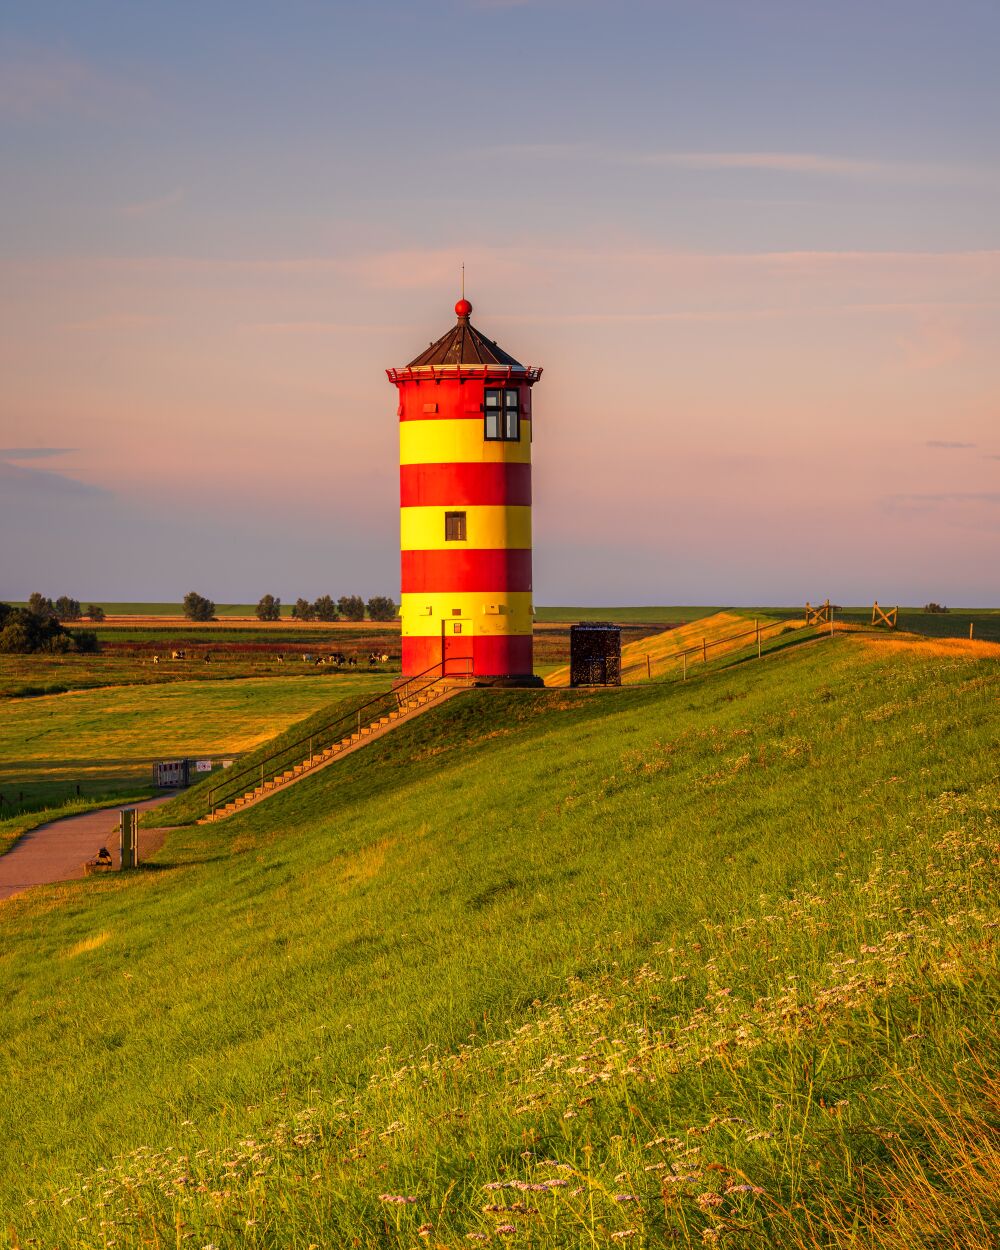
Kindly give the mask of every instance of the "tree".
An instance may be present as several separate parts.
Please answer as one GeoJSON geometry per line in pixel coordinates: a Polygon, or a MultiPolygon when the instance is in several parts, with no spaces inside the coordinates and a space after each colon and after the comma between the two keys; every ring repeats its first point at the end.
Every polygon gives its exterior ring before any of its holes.
{"type": "Polygon", "coordinates": [[[341,617],[353,621],[359,621],[364,619],[365,611],[365,605],[360,596],[342,596],[338,601],[338,610],[341,617]]]}
{"type": "Polygon", "coordinates": [[[192,591],[185,596],[183,602],[183,610],[186,618],[193,621],[209,621],[214,619],[216,607],[214,602],[202,596],[196,592],[192,591]]]}
{"type": "Polygon", "coordinates": [[[27,611],[38,617],[47,618],[55,618],[57,614],[55,606],[50,598],[45,597],[38,592],[33,592],[29,598],[27,604],[27,611]]]}
{"type": "Polygon", "coordinates": [[[257,618],[262,621],[276,621],[280,619],[281,613],[281,600],[270,594],[265,594],[258,603],[256,611],[257,618]]]}
{"type": "Polygon", "coordinates": [[[300,597],[296,601],[292,608],[291,614],[293,618],[303,621],[309,621],[314,619],[314,610],[312,605],[307,599],[300,597]]]}
{"type": "Polygon", "coordinates": [[[59,620],[64,621],[68,620],[73,621],[79,620],[82,615],[82,611],[80,602],[68,596],[61,596],[55,602],[55,612],[59,620]]]}
{"type": "Polygon", "coordinates": [[[77,634],[67,631],[54,616],[40,614],[27,609],[13,608],[6,604],[0,604],[0,653],[23,654],[43,652],[59,654],[76,651],[91,652],[99,650],[97,635],[92,631],[81,631],[77,634]]]}
{"type": "Polygon", "coordinates": [[[105,618],[105,611],[101,606],[93,604],[88,604],[85,615],[91,622],[102,622],[105,618]]]}
{"type": "Polygon", "coordinates": [[[336,620],[338,616],[338,612],[337,605],[329,594],[320,597],[313,603],[313,610],[317,619],[328,622],[336,620]]]}
{"type": "Polygon", "coordinates": [[[395,620],[397,613],[397,606],[391,598],[383,596],[374,596],[368,600],[367,607],[368,615],[371,620],[383,622],[395,620]]]}
{"type": "Polygon", "coordinates": [[[87,654],[92,654],[100,651],[100,644],[97,632],[92,630],[76,630],[71,635],[76,652],[87,654]]]}

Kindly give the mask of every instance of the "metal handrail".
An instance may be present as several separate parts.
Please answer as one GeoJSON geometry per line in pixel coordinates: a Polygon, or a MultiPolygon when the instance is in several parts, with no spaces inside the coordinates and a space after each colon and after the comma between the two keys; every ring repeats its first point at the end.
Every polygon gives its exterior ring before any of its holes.
{"type": "Polygon", "coordinates": [[[273,752],[253,765],[227,777],[208,791],[208,813],[212,815],[235,793],[244,792],[243,779],[253,777],[255,781],[254,788],[277,775],[277,768],[268,771],[268,765],[281,758],[295,753],[308,743],[308,754],[303,758],[312,759],[317,739],[322,740],[329,736],[331,741],[337,736],[334,732],[350,722],[360,732],[363,713],[389,699],[393,701],[389,706],[399,708],[410,699],[442,680],[448,675],[448,665],[461,663],[466,666],[463,673],[456,674],[472,676],[472,657],[446,657],[441,661],[395,685],[388,691],[376,696],[352,711],[314,728],[311,732],[273,752]],[[221,791],[226,791],[226,798],[217,798],[221,791]]]}

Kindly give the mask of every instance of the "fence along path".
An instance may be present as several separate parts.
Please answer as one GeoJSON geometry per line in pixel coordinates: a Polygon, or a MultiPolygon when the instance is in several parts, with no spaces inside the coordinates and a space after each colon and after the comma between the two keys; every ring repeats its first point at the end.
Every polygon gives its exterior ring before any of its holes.
{"type": "MultiPolygon", "coordinates": [[[[690,670],[700,664],[755,645],[758,626],[762,643],[770,642],[782,634],[806,628],[804,620],[785,620],[764,616],[753,617],[733,612],[724,611],[625,645],[622,649],[622,683],[629,684],[653,678],[681,677],[685,659],[690,670]]],[[[569,665],[551,672],[546,678],[546,686],[567,686],[569,679],[569,665]]]]}

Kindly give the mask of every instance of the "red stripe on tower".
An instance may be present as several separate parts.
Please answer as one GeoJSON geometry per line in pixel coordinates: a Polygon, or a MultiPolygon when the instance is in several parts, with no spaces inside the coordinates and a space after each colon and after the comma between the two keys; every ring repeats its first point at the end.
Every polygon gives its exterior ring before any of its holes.
{"type": "Polygon", "coordinates": [[[531,506],[531,465],[527,463],[484,463],[408,464],[400,466],[400,486],[401,506],[432,506],[453,507],[467,505],[510,505],[531,506]]]}
{"type": "Polygon", "coordinates": [[[433,592],[476,592],[507,591],[531,592],[532,586],[531,549],[445,550],[407,550],[401,553],[402,593],[433,592]]]}

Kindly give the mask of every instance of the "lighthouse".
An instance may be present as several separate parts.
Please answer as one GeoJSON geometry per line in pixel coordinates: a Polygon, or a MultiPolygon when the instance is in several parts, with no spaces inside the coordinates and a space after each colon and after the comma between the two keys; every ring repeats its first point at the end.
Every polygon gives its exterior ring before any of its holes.
{"type": "Polygon", "coordinates": [[[531,481],[532,388],[543,370],[521,364],[471,324],[472,304],[463,296],[455,306],[456,325],[404,367],[386,370],[397,391],[400,434],[401,576],[402,661],[404,675],[411,676],[437,669],[447,677],[471,677],[481,682],[533,684],[531,481]]]}

